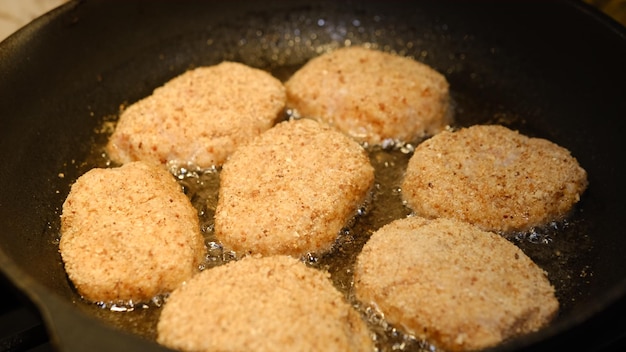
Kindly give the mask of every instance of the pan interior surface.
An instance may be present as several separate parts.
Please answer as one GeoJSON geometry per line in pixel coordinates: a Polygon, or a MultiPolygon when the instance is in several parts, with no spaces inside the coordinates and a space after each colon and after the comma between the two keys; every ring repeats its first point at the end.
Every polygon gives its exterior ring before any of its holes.
{"type": "Polygon", "coordinates": [[[123,330],[140,337],[133,346],[160,349],[151,342],[155,328],[141,321],[156,319],[157,309],[141,309],[119,314],[82,301],[74,291],[65,274],[58,250],[60,212],[71,185],[83,173],[105,160],[97,158],[108,133],[101,128],[116,120],[120,108],[150,94],[154,88],[188,69],[230,60],[265,69],[284,80],[308,59],[338,47],[364,44],[420,60],[444,74],[450,83],[457,126],[492,123],[503,124],[529,135],[546,138],[569,149],[588,173],[590,185],[568,223],[546,235],[552,243],[548,246],[525,236],[516,243],[553,277],[563,309],[551,327],[499,347],[503,349],[535,348],[547,339],[556,339],[621,300],[626,292],[626,257],[622,253],[626,247],[620,216],[625,213],[624,192],[619,182],[625,179],[620,153],[625,143],[615,124],[626,114],[626,100],[621,86],[626,80],[626,32],[582,5],[568,2],[509,2],[505,4],[474,2],[313,2],[299,1],[245,2],[165,1],[73,1],[41,18],[0,44],[0,154],[4,165],[0,170],[0,256],[4,272],[38,304],[63,350],[98,347],[101,340],[123,330]],[[67,330],[77,319],[84,322],[88,336],[68,344],[67,330]],[[98,332],[112,327],[110,335],[98,332]]]}

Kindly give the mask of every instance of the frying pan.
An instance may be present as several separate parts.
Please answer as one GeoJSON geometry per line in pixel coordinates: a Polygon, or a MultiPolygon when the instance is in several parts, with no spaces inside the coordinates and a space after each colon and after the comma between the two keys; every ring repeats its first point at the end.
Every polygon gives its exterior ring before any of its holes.
{"type": "Polygon", "coordinates": [[[546,2],[352,1],[118,1],[88,0],[72,1],[29,24],[0,44],[0,262],[3,274],[40,310],[55,346],[62,351],[129,351],[166,350],[134,329],[136,319],[144,319],[141,312],[123,318],[131,321],[119,324],[107,312],[81,301],[67,280],[58,251],[59,214],[72,182],[97,162],[88,159],[103,136],[95,132],[105,121],[114,120],[121,107],[150,94],[154,88],[190,68],[231,60],[266,69],[281,79],[321,51],[345,45],[370,43],[383,50],[411,56],[434,67],[449,79],[458,127],[481,123],[502,123],[530,135],[544,137],[569,149],[589,174],[590,185],[565,228],[551,237],[564,247],[560,254],[539,248],[552,248],[527,241],[519,242],[543,268],[560,279],[554,283],[563,308],[553,324],[540,331],[502,344],[496,350],[551,349],[573,345],[581,349],[600,348],[625,333],[626,264],[624,226],[626,188],[621,184],[626,178],[622,154],[626,141],[619,126],[626,114],[626,32],[623,27],[583,3],[563,1],[546,2]]]}

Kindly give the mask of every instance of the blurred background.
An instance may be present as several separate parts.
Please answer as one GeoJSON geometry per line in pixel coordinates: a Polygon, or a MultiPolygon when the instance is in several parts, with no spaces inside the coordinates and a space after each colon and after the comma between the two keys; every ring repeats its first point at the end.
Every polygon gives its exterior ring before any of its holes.
{"type": "Polygon", "coordinates": [[[617,21],[626,27],[626,0],[584,0],[585,2],[597,7],[602,11],[610,16],[617,21]]]}
{"type": "MultiPolygon", "coordinates": [[[[1,41],[18,29],[39,16],[67,1],[68,0],[0,0],[0,41],[1,41]]],[[[607,14],[626,27],[626,0],[578,0],[591,4],[607,14]]]]}
{"type": "Polygon", "coordinates": [[[8,36],[37,17],[66,2],[68,0],[0,0],[0,42],[8,36]]]}

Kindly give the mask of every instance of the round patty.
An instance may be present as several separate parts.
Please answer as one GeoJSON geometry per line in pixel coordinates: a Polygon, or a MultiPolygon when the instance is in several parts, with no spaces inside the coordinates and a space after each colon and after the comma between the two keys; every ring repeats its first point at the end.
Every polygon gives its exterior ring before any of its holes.
{"type": "Polygon", "coordinates": [[[119,168],[105,169],[93,169],[81,176],[72,186],[69,194],[62,207],[60,251],[68,276],[81,296],[88,300],[96,302],[126,301],[145,302],[157,295],[170,292],[199,271],[198,267],[206,252],[196,211],[172,175],[160,167],[133,161],[119,168]]]}
{"type": "Polygon", "coordinates": [[[374,170],[363,148],[353,140],[323,124],[307,119],[281,122],[249,144],[237,150],[224,165],[220,177],[220,191],[215,217],[215,235],[226,247],[240,254],[284,254],[297,256],[329,250],[342,229],[365,201],[374,180],[374,170]]]}
{"type": "Polygon", "coordinates": [[[545,139],[527,137],[502,126],[492,125],[477,125],[454,132],[445,131],[418,145],[409,162],[402,185],[403,197],[416,214],[427,218],[442,217],[459,219],[476,225],[485,230],[502,232],[527,230],[565,217],[579,200],[587,185],[587,175],[569,151],[545,139]]]}
{"type": "Polygon", "coordinates": [[[314,118],[328,123],[361,142],[372,144],[379,144],[386,139],[408,142],[440,132],[450,122],[451,110],[449,100],[449,86],[444,76],[428,66],[412,59],[362,47],[346,47],[322,55],[312,59],[296,72],[285,84],[287,91],[287,106],[296,109],[301,116],[314,118]]]}
{"type": "Polygon", "coordinates": [[[357,311],[349,304],[331,282],[328,273],[308,267],[302,262],[287,256],[249,257],[204,271],[172,293],[165,303],[157,326],[158,342],[171,348],[185,351],[373,351],[373,343],[366,325],[357,311]]]}
{"type": "Polygon", "coordinates": [[[153,94],[129,106],[122,111],[120,118],[107,146],[107,152],[113,161],[123,163],[139,160],[164,165],[170,163],[185,165],[189,164],[203,168],[221,165],[237,147],[246,143],[272,126],[284,107],[286,97],[284,88],[281,82],[266,72],[233,62],[224,62],[214,66],[196,68],[186,72],[154,90],[153,94]]]}
{"type": "Polygon", "coordinates": [[[497,234],[483,231],[472,225],[456,220],[440,218],[432,220],[416,217],[410,217],[395,221],[381,228],[372,235],[357,258],[355,270],[355,292],[358,300],[376,307],[383,313],[387,321],[408,333],[425,340],[444,350],[454,351],[482,349],[496,344],[508,338],[537,330],[549,322],[556,314],[559,304],[544,271],[535,264],[516,246],[497,234]]]}

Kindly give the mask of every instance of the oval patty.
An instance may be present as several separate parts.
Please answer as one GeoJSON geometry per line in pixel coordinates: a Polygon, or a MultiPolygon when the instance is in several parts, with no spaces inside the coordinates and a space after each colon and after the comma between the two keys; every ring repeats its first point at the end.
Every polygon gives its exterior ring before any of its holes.
{"type": "Polygon", "coordinates": [[[282,122],[266,132],[249,144],[237,150],[223,167],[220,177],[220,191],[215,218],[215,232],[218,239],[228,248],[240,254],[286,254],[296,256],[329,250],[339,233],[365,201],[374,180],[374,170],[363,148],[348,137],[323,124],[307,119],[282,122]]]}

